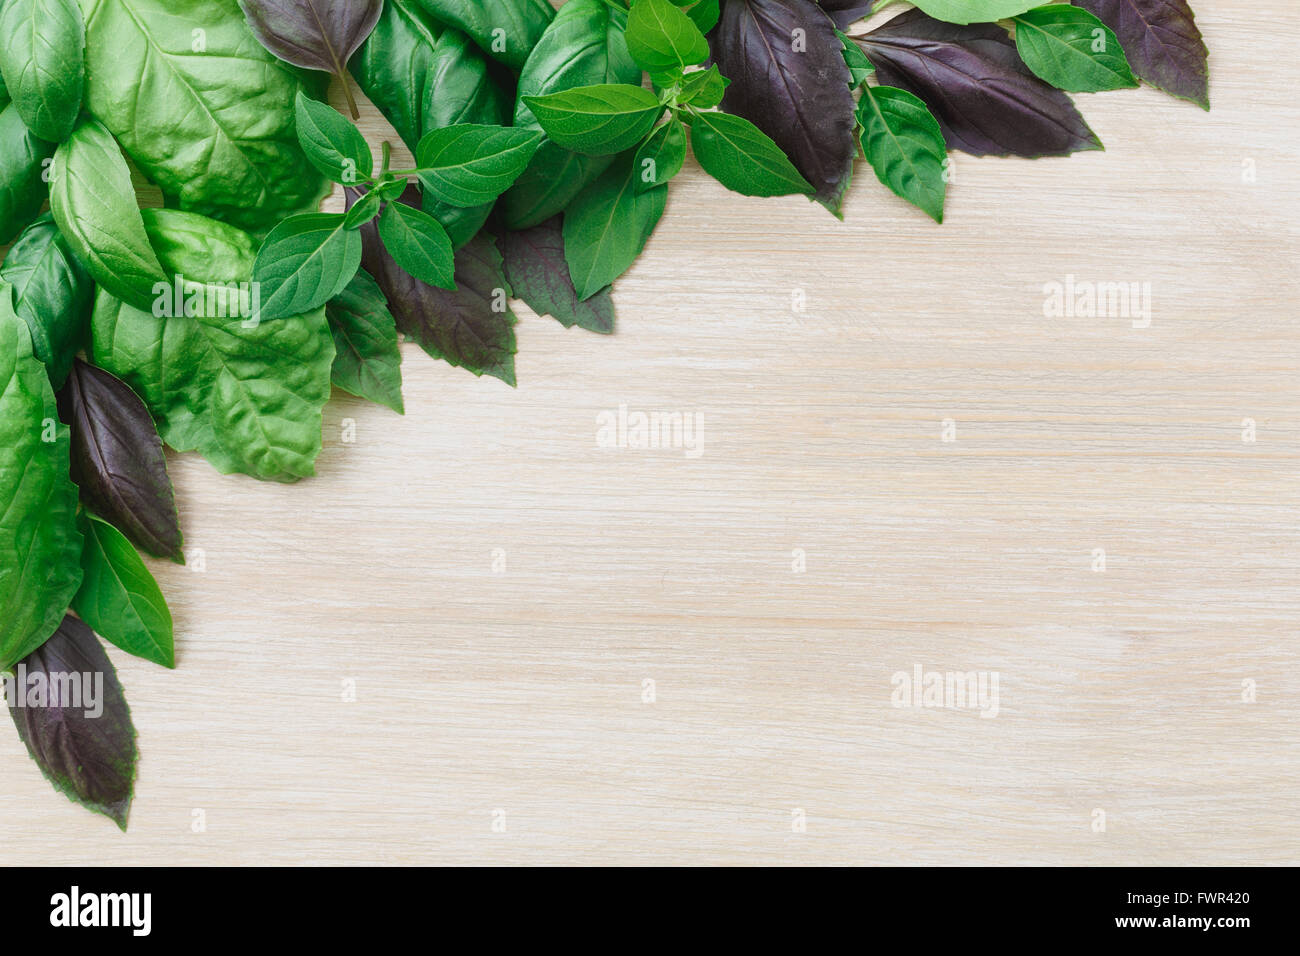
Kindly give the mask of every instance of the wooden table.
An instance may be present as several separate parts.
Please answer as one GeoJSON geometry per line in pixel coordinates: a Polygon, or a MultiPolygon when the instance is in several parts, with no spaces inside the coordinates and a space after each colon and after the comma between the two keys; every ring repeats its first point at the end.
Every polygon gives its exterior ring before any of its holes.
{"type": "MultiPolygon", "coordinates": [[[[53,794],[12,733],[0,733],[0,844],[9,863],[1294,863],[1300,860],[1300,589],[1300,326],[1296,264],[1300,185],[1296,10],[1289,3],[1195,0],[1213,59],[1212,114],[1146,89],[1078,98],[1109,151],[1038,162],[957,158],[947,223],[941,228],[887,193],[861,165],[842,224],[802,199],[758,200],[732,196],[689,164],[645,256],[617,287],[618,334],[601,338],[519,309],[518,390],[435,362],[406,345],[406,417],[338,395],[327,411],[319,477],[291,488],[219,475],[192,454],[171,460],[192,567],[154,564],[177,620],[179,667],[172,673],[114,651],[143,751],[129,833],[53,794]],[[971,707],[896,707],[896,673],[997,672],[997,717],[971,707]],[[627,412],[683,413],[701,427],[698,450],[599,447],[598,417],[627,412]],[[1149,283],[1151,314],[1045,315],[1046,287],[1074,283],[1149,283]]],[[[377,144],[386,124],[368,107],[364,127],[377,144]]]]}

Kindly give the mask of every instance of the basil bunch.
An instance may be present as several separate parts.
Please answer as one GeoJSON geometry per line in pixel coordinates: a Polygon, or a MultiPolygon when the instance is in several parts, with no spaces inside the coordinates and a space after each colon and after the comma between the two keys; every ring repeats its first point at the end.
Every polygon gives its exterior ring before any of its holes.
{"type": "Polygon", "coordinates": [[[949,179],[948,154],[1058,156],[1101,146],[1067,94],[1120,89],[1145,81],[1208,108],[1207,53],[1186,0],[928,0],[864,33],[844,32],[873,12],[874,0],[568,0],[556,11],[547,0],[5,0],[0,9],[0,243],[10,243],[0,275],[0,668],[55,679],[73,673],[104,677],[105,712],[92,718],[59,699],[10,710],[30,754],[58,790],[125,825],[135,777],[135,728],[100,638],[166,668],[175,666],[173,620],[145,559],[186,560],[164,448],[198,452],[221,471],[288,483],[313,474],[332,386],[403,412],[400,336],[450,364],[516,384],[513,296],[570,327],[613,332],[611,284],[635,262],[666,209],[668,189],[690,155],[724,187],[747,196],[806,195],[838,216],[859,154],[887,188],[941,222],[949,179]],[[323,101],[330,76],[357,117],[357,87],[379,108],[416,160],[410,169],[393,168],[388,142],[376,158],[355,125],[323,101]],[[341,185],[346,212],[319,213],[321,198],[341,185]],[[141,209],[136,186],[160,191],[165,209],[141,209]]]}

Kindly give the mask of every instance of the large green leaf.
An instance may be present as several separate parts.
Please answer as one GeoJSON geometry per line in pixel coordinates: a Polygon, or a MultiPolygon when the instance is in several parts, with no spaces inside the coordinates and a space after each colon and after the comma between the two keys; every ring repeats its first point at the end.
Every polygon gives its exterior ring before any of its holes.
{"type": "MultiPolygon", "coordinates": [[[[628,14],[601,0],[569,0],[561,9],[528,58],[518,84],[519,97],[515,110],[515,127],[542,129],[522,97],[544,95],[562,90],[598,84],[640,84],[642,72],[629,53],[624,34],[628,14]]],[[[611,161],[609,156],[586,156],[569,151],[548,140],[543,142],[527,168],[503,198],[502,205],[509,226],[520,229],[536,225],[563,211],[578,193],[607,169],[611,161]]]]}
{"type": "Polygon", "coordinates": [[[0,34],[5,40],[0,46],[0,69],[6,74],[9,93],[28,126],[35,134],[48,141],[59,142],[68,136],[76,122],[81,105],[84,81],[83,53],[85,41],[81,12],[75,0],[7,0],[0,10],[0,34]]]}
{"type": "Polygon", "coordinates": [[[1014,16],[1039,5],[1044,0],[913,0],[914,4],[934,18],[957,24],[967,24],[977,22],[990,22],[1014,16]]]}
{"type": "Polygon", "coordinates": [[[633,155],[629,153],[618,158],[613,165],[575,200],[565,214],[563,228],[565,255],[579,300],[587,299],[622,275],[639,255],[665,209],[667,186],[658,186],[642,191],[637,188],[638,177],[633,155]]]}
{"type": "Polygon", "coordinates": [[[127,167],[116,142],[104,127],[91,119],[81,123],[55,153],[50,196],[51,210],[61,232],[96,281],[108,291],[140,308],[151,308],[156,285],[167,279],[146,235],[127,167]]]}
{"type": "Polygon", "coordinates": [[[23,231],[0,266],[0,278],[14,285],[14,310],[26,321],[32,336],[35,355],[46,365],[53,387],[58,389],[65,380],[88,324],[94,293],[93,281],[56,226],[48,212],[23,231]]]}
{"type": "Polygon", "coordinates": [[[306,160],[295,135],[294,99],[303,82],[299,71],[275,59],[252,35],[236,0],[81,0],[86,21],[86,106],[112,132],[135,163],[180,208],[226,220],[248,228],[263,228],[287,215],[315,206],[324,193],[325,182],[306,160]]]}
{"type": "Polygon", "coordinates": [[[487,3],[476,0],[421,0],[422,5],[435,19],[459,29],[470,36],[485,52],[517,70],[522,66],[555,14],[549,0],[491,0],[487,3]]]}
{"type": "Polygon", "coordinates": [[[43,177],[45,161],[54,154],[54,146],[37,137],[27,129],[15,104],[11,103],[0,108],[0,244],[7,243],[25,227],[39,211],[48,193],[48,189],[43,177]]]}
{"type": "Polygon", "coordinates": [[[1072,92],[1095,92],[1138,86],[1117,36],[1092,13],[1069,4],[1038,7],[1015,18],[1015,42],[1022,59],[1038,76],[1060,89],[1072,92]]]}
{"type": "MultiPolygon", "coordinates": [[[[321,446],[321,413],[329,396],[334,347],[322,307],[304,315],[253,322],[234,307],[204,308],[199,316],[173,308],[171,314],[134,309],[101,290],[92,319],[92,347],[94,362],[124,380],[146,403],[166,444],[181,451],[198,450],[222,472],[240,471],[260,478],[287,481],[311,475],[321,446]]],[[[229,225],[180,211],[147,210],[146,227],[169,273],[185,275],[185,295],[214,292],[232,281],[247,282],[253,262],[252,238],[229,225]]]]}
{"type": "Polygon", "coordinates": [[[423,136],[430,130],[460,123],[503,124],[508,121],[510,104],[489,73],[486,57],[459,30],[439,26],[412,0],[388,0],[373,32],[350,62],[349,69],[368,98],[380,109],[413,154],[423,136]]]}
{"type": "Polygon", "coordinates": [[[174,645],[172,617],[158,585],[129,540],[112,525],[98,518],[83,516],[80,524],[84,538],[82,560],[83,582],[73,602],[73,609],[94,631],[126,652],[169,668],[174,667],[174,645]]]}
{"type": "Polygon", "coordinates": [[[806,180],[776,143],[756,126],[742,117],[723,112],[694,113],[691,120],[691,144],[696,157],[703,169],[728,188],[746,195],[766,197],[814,192],[814,187],[806,180]]]}
{"type": "Polygon", "coordinates": [[[77,492],[69,477],[69,429],[59,422],[55,398],[44,367],[34,355],[26,323],[13,311],[11,287],[0,281],[0,529],[0,670],[6,669],[44,643],[55,632],[81,582],[80,556],[82,541],[75,523],[77,492]]]}
{"type": "Polygon", "coordinates": [[[915,204],[938,222],[942,222],[946,191],[944,162],[947,152],[941,128],[922,100],[907,91],[890,87],[866,86],[859,104],[859,121],[862,128],[861,138],[864,154],[880,181],[901,197],[915,204]]]}

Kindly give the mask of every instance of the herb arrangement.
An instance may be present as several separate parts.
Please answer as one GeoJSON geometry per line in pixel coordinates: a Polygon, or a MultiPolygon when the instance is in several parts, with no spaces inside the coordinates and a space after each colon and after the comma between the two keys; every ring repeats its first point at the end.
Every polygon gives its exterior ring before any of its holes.
{"type": "Polygon", "coordinates": [[[0,265],[0,658],[11,715],[30,754],[56,788],[125,827],[136,774],[135,728],[101,639],[164,667],[174,667],[174,631],[166,603],[142,555],[184,562],[183,540],[163,448],[199,452],[220,471],[288,482],[312,475],[332,385],[402,413],[400,336],[450,364],[515,385],[513,297],[570,327],[613,332],[611,285],[636,260],[665,210],[669,185],[691,152],[704,172],[743,196],[805,195],[839,217],[856,160],[864,159],[882,185],[941,223],[949,178],[948,152],[1038,158],[1102,148],[1068,94],[1152,85],[1209,109],[1206,51],[1187,0],[913,0],[568,0],[558,8],[538,0],[2,0],[0,29],[0,244],[11,243],[0,265]],[[413,168],[394,168],[387,142],[378,162],[352,120],[323,101],[330,80],[341,85],[354,120],[357,88],[379,108],[415,159],[413,168]],[[101,714],[77,706],[73,676],[102,685],[101,714]],[[134,181],[159,187],[165,208],[141,209],[134,181]],[[347,196],[344,214],[317,211],[335,183],[347,196]],[[895,5],[905,12],[855,34],[852,25],[895,5]]]}

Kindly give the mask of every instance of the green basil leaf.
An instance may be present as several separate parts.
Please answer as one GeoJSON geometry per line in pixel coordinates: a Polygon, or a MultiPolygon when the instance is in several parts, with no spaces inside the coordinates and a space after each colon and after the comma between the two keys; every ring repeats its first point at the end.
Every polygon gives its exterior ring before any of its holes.
{"type": "Polygon", "coordinates": [[[702,168],[729,189],[751,196],[774,196],[790,194],[812,194],[814,190],[772,139],[747,120],[725,112],[693,113],[691,120],[691,146],[702,168]]]}
{"type": "Polygon", "coordinates": [[[356,273],[361,259],[361,240],[354,229],[347,229],[342,214],[309,213],[287,218],[270,232],[258,252],[253,266],[252,277],[260,286],[262,318],[272,320],[313,311],[338,295],[356,273]]]}
{"type": "Polygon", "coordinates": [[[79,523],[84,539],[82,558],[83,582],[71,605],[81,619],[97,633],[126,652],[169,668],[175,667],[172,617],[157,583],[128,539],[109,523],[86,514],[79,523]]]}
{"type": "Polygon", "coordinates": [[[147,405],[165,442],[179,451],[199,450],[222,473],[240,471],[266,480],[289,481],[312,475],[321,444],[321,414],[329,395],[334,348],[323,307],[304,314],[268,321],[255,321],[261,287],[247,282],[254,261],[252,237],[236,228],[209,218],[173,210],[146,210],[146,227],[175,284],[183,286],[182,293],[161,295],[150,311],[135,310],[101,289],[92,318],[92,361],[124,381],[147,405]],[[230,288],[233,281],[245,283],[240,292],[230,288]]]}
{"type": "Polygon", "coordinates": [[[57,390],[64,383],[88,325],[94,297],[94,282],[56,226],[51,215],[47,213],[30,225],[12,246],[0,267],[0,278],[13,286],[15,311],[28,324],[36,357],[46,365],[53,387],[57,390]]]}
{"type": "Polygon", "coordinates": [[[137,752],[135,742],[136,732],[116,673],[95,634],[81,621],[68,614],[47,642],[20,662],[29,681],[48,690],[46,702],[55,706],[22,706],[23,701],[9,700],[9,709],[19,735],[33,760],[54,787],[77,803],[111,818],[124,831],[132,798],[137,752]],[[97,691],[102,681],[102,693],[95,708],[62,699],[62,690],[83,681],[94,681],[97,691]]]}
{"type": "Polygon", "coordinates": [[[7,0],[0,8],[0,69],[7,77],[8,92],[28,128],[40,138],[56,143],[65,140],[76,124],[82,101],[85,74],[83,58],[85,32],[80,9],[75,0],[7,0]]]}
{"type": "Polygon", "coordinates": [[[393,202],[386,205],[378,221],[378,231],[384,247],[401,268],[415,278],[442,289],[455,290],[454,251],[450,240],[442,226],[429,215],[399,202],[393,202]]]}
{"type": "Polygon", "coordinates": [[[730,83],[728,79],[722,76],[717,66],[712,64],[708,69],[686,73],[680,88],[679,102],[684,105],[690,105],[697,109],[711,109],[720,103],[730,83]]]}
{"type": "Polygon", "coordinates": [[[543,223],[525,230],[507,232],[500,238],[505,274],[515,294],[539,315],[551,315],[567,328],[577,326],[597,333],[608,334],[614,331],[615,314],[609,286],[583,301],[579,300],[564,254],[564,242],[560,216],[555,216],[543,223]]]}
{"type": "MultiPolygon", "coordinates": [[[[261,230],[290,214],[315,208],[326,192],[324,179],[308,163],[297,141],[293,100],[305,83],[302,72],[276,59],[254,39],[236,0],[86,0],[86,108],[114,135],[142,173],[160,187],[169,205],[225,220],[245,228],[261,230]]],[[[319,89],[315,77],[308,89],[319,89]]]]}
{"type": "Polygon", "coordinates": [[[685,127],[675,115],[667,122],[655,128],[648,139],[640,146],[635,155],[634,166],[637,172],[637,190],[641,192],[667,183],[680,172],[686,158],[687,142],[685,127]]]}
{"type": "Polygon", "coordinates": [[[485,226],[495,205],[491,202],[471,207],[460,207],[443,201],[430,191],[424,189],[421,208],[424,212],[436,220],[446,232],[455,250],[462,247],[485,226]]]}
{"type": "Polygon", "coordinates": [[[952,23],[963,24],[991,22],[1016,16],[1039,4],[1043,0],[912,0],[915,5],[934,18],[952,23]]]}
{"type": "Polygon", "coordinates": [[[527,96],[523,99],[549,137],[560,146],[591,155],[604,155],[617,153],[637,144],[649,131],[665,109],[655,94],[640,87],[622,84],[603,84],[571,89],[542,96],[527,96]]]}
{"type": "Polygon", "coordinates": [[[629,51],[636,62],[652,76],[679,75],[685,67],[698,64],[709,58],[709,47],[704,35],[686,13],[668,0],[633,0],[628,17],[626,36],[629,51]]]}
{"type": "Polygon", "coordinates": [[[860,47],[842,31],[837,29],[835,33],[842,46],[842,55],[849,70],[851,78],[851,88],[855,89],[863,84],[875,72],[875,68],[860,47]]]}
{"type": "Polygon", "coordinates": [[[142,308],[150,309],[156,285],[167,281],[155,252],[149,242],[131,183],[129,170],[115,140],[103,126],[91,119],[81,123],[55,153],[50,191],[51,211],[60,231],[95,280],[114,295],[142,308]]]}
{"type": "Polygon", "coordinates": [[[351,185],[370,177],[373,171],[373,160],[370,149],[358,128],[327,104],[308,98],[299,90],[295,103],[297,135],[308,161],[325,176],[334,182],[351,185]]]}
{"type": "Polygon", "coordinates": [[[675,5],[682,8],[701,33],[708,34],[718,23],[720,16],[720,0],[671,0],[675,5]]]}
{"type": "Polygon", "coordinates": [[[10,286],[0,281],[0,503],[0,557],[0,670],[7,669],[45,642],[56,629],[81,581],[81,537],[75,525],[76,489],[69,477],[69,429],[59,422],[56,402],[45,369],[33,354],[27,326],[12,310],[10,286]]]}
{"type": "Polygon", "coordinates": [[[353,395],[388,407],[399,414],[405,413],[402,393],[401,356],[395,320],[388,308],[384,294],[370,275],[361,269],[340,295],[327,304],[326,311],[336,351],[331,373],[332,384],[353,395]]]}
{"type": "Polygon", "coordinates": [[[1090,12],[1067,4],[1038,7],[1014,18],[1016,48],[1025,63],[1039,77],[1060,89],[1072,92],[1093,92],[1134,87],[1138,84],[1116,35],[1090,12]]]}
{"type": "Polygon", "coordinates": [[[16,106],[11,103],[0,109],[0,244],[9,242],[36,216],[49,193],[45,179],[47,162],[54,153],[54,145],[36,137],[25,125],[16,106]]]}
{"type": "Polygon", "coordinates": [[[901,197],[915,204],[938,222],[942,222],[946,190],[944,167],[947,150],[941,128],[922,100],[901,89],[877,86],[864,88],[858,111],[863,151],[880,181],[901,197]]]}
{"type": "Polygon", "coordinates": [[[638,176],[631,154],[621,157],[574,201],[565,214],[563,228],[565,255],[579,300],[584,300],[594,295],[627,270],[639,255],[665,209],[667,186],[659,186],[643,191],[637,189],[638,176]]]}
{"type": "Polygon", "coordinates": [[[413,154],[421,138],[431,129],[460,123],[507,124],[512,105],[489,74],[487,59],[459,30],[439,27],[413,0],[387,0],[375,28],[348,66],[366,96],[384,115],[413,154]]]}
{"type": "Polygon", "coordinates": [[[142,400],[125,383],[107,371],[77,359],[64,389],[57,395],[60,414],[71,430],[71,476],[86,507],[123,531],[132,542],[150,554],[184,564],[183,543],[171,480],[157,427],[142,400]]]}
{"type": "MultiPolygon", "coordinates": [[[[571,0],[563,5],[529,57],[519,79],[514,125],[521,128],[542,129],[523,98],[582,86],[613,83],[640,85],[643,73],[630,56],[625,39],[626,11],[602,0],[571,0]]],[[[508,225],[517,229],[533,226],[562,211],[577,194],[609,167],[611,157],[576,154],[546,139],[540,147],[529,166],[503,198],[502,207],[508,225]]]]}
{"type": "Polygon", "coordinates": [[[520,69],[556,13],[548,0],[494,0],[490,3],[470,2],[463,0],[421,0],[423,6],[433,17],[466,33],[486,52],[516,70],[520,69]]]}
{"type": "Polygon", "coordinates": [[[374,218],[379,212],[384,198],[382,190],[377,188],[372,188],[365,193],[361,199],[344,213],[344,229],[355,229],[374,218]]]}
{"type": "Polygon", "coordinates": [[[421,141],[417,150],[418,175],[426,193],[452,206],[470,208],[491,202],[511,185],[528,164],[542,140],[542,134],[531,130],[469,124],[460,124],[430,131],[421,141]]]}

